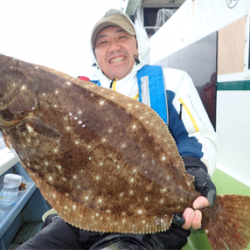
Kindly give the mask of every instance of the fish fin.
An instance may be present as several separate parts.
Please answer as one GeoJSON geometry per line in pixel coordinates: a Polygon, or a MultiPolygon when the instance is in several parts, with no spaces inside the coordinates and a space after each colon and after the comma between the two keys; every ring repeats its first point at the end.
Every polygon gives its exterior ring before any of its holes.
{"type": "MultiPolygon", "coordinates": [[[[131,217],[125,215],[121,216],[111,213],[107,211],[99,211],[95,209],[91,209],[83,204],[78,203],[70,198],[70,195],[66,195],[59,192],[57,190],[53,185],[50,185],[42,178],[31,169],[26,167],[26,170],[33,180],[43,196],[57,212],[62,219],[73,226],[77,227],[81,229],[94,231],[101,232],[112,233],[116,232],[121,233],[146,234],[166,231],[169,227],[171,223],[172,218],[165,216],[161,218],[139,216],[131,217]]],[[[22,163],[24,166],[26,165],[22,163]]]]}
{"type": "Polygon", "coordinates": [[[55,129],[39,120],[35,119],[25,119],[24,121],[26,125],[28,130],[31,130],[35,132],[48,138],[57,138],[61,137],[61,134],[57,131],[55,129]]]}
{"type": "Polygon", "coordinates": [[[235,250],[246,249],[248,244],[250,243],[250,217],[249,213],[250,209],[250,197],[246,196],[234,195],[217,195],[214,205],[210,208],[202,209],[203,215],[202,224],[204,229],[206,233],[212,249],[216,250],[218,249],[222,250],[233,249],[235,250]]]}

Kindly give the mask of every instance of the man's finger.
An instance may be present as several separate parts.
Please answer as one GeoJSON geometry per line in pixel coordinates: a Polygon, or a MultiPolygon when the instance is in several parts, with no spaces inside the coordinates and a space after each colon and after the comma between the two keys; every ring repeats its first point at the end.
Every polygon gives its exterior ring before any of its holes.
{"type": "Polygon", "coordinates": [[[185,219],[185,223],[183,224],[182,228],[187,230],[191,228],[192,224],[192,222],[194,214],[194,210],[191,208],[186,208],[183,214],[183,218],[185,219]]]}
{"type": "Polygon", "coordinates": [[[201,209],[201,208],[210,206],[210,204],[207,198],[203,197],[204,196],[199,196],[198,199],[197,197],[193,203],[193,207],[196,211],[196,209],[201,209]]]}
{"type": "Polygon", "coordinates": [[[195,209],[194,214],[192,221],[192,228],[196,230],[200,229],[201,228],[201,224],[202,214],[200,210],[196,210],[195,209]]]}

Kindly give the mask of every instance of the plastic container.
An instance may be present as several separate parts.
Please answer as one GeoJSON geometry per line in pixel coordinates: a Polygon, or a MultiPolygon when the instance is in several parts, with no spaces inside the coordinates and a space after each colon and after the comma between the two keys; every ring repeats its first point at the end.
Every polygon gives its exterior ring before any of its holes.
{"type": "Polygon", "coordinates": [[[6,219],[6,214],[11,210],[12,206],[1,206],[0,204],[0,224],[4,219],[5,217],[6,219]]]}
{"type": "Polygon", "coordinates": [[[3,183],[3,187],[1,191],[0,192],[0,206],[2,207],[6,207],[13,206],[16,202],[18,195],[18,189],[20,185],[24,179],[22,176],[15,174],[6,174],[4,177],[3,183]]]}

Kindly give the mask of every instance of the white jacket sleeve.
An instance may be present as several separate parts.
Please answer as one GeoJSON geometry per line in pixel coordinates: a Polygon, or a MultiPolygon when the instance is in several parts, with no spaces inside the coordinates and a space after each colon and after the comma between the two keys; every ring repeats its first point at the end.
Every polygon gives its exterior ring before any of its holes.
{"type": "Polygon", "coordinates": [[[206,165],[209,175],[212,176],[216,166],[217,137],[217,136],[207,114],[197,91],[192,81],[192,80],[186,72],[174,69],[163,69],[164,78],[165,84],[165,89],[174,93],[174,97],[172,103],[178,115],[181,111],[181,118],[189,137],[196,137],[198,141],[202,146],[201,150],[202,152],[202,157],[199,159],[206,165]]]}

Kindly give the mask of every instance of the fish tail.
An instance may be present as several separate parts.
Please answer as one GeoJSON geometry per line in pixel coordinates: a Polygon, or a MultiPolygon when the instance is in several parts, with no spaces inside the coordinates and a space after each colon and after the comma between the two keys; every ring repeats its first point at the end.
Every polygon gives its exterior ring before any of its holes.
{"type": "Polygon", "coordinates": [[[202,209],[203,217],[202,221],[202,225],[206,233],[211,246],[213,250],[229,250],[227,249],[235,250],[246,249],[248,244],[250,243],[250,197],[246,196],[234,195],[217,195],[217,196],[213,205],[211,208],[202,209]]]}

